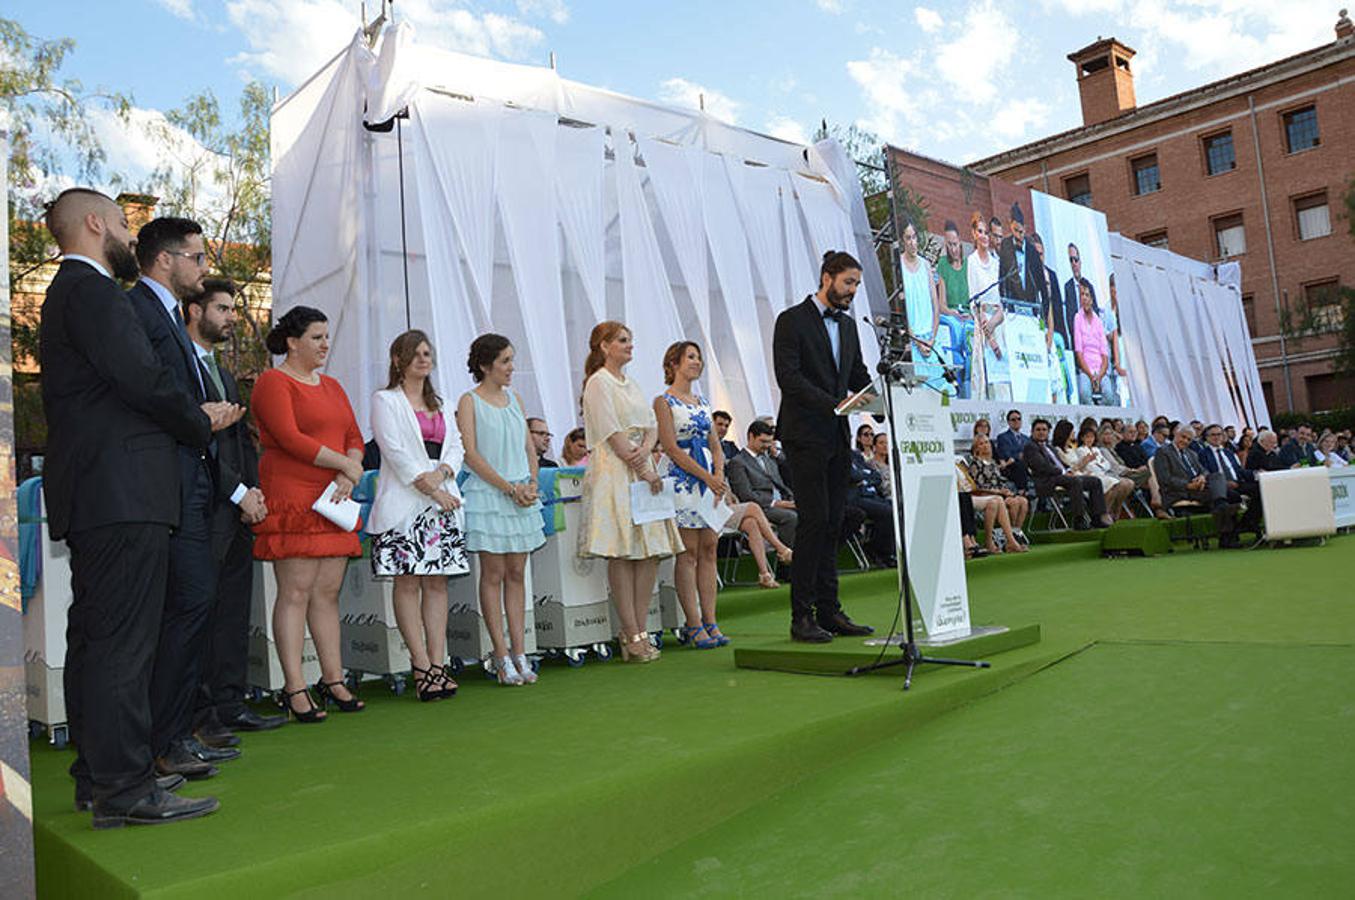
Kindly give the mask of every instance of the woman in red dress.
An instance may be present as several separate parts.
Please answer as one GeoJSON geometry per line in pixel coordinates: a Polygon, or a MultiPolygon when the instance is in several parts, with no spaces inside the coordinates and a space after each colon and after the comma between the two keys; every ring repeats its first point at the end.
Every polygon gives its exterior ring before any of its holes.
{"type": "Polygon", "coordinates": [[[285,681],[279,706],[302,722],[322,721],[327,713],[312,700],[302,676],[302,655],[306,625],[310,628],[323,675],[315,688],[325,708],[332,699],[344,713],[364,708],[343,683],[338,597],[348,558],[361,555],[357,533],[343,531],[311,508],[331,482],[336,485],[334,500],[347,499],[362,476],[363,440],[346,394],[337,380],[319,373],[329,350],[327,319],[320,310],[297,305],[278,320],[265,341],[270,354],[286,356],[278,366],[260,375],[252,394],[252,406],[263,449],[259,467],[260,486],[269,500],[267,518],[255,527],[254,557],[273,562],[278,591],[272,626],[285,681]]]}

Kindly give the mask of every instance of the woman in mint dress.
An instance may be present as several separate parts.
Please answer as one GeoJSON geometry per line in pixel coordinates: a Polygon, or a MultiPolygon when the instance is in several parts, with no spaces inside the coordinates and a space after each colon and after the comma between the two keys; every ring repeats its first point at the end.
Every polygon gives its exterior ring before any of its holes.
{"type": "Polygon", "coordinates": [[[537,491],[537,458],[519,399],[509,388],[512,379],[514,350],[508,339],[495,333],[478,336],[469,349],[468,368],[477,386],[459,399],[456,416],[463,443],[468,476],[463,487],[467,550],[480,554],[479,595],[481,612],[492,642],[498,680],[503,685],[531,684],[537,681],[524,652],[525,594],[525,570],[528,554],[545,543],[537,491]],[[504,645],[504,621],[507,617],[510,647],[504,645]]]}

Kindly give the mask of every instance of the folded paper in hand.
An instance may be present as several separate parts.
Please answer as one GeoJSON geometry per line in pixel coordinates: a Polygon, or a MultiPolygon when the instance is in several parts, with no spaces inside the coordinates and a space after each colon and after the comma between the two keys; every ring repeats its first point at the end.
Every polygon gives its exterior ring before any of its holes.
{"type": "Polygon", "coordinates": [[[697,513],[708,528],[717,532],[722,531],[733,515],[733,509],[722,499],[717,502],[713,491],[707,490],[700,494],[697,505],[697,513]]]}
{"type": "Polygon", "coordinates": [[[670,479],[662,479],[662,491],[653,493],[648,482],[642,481],[633,482],[630,486],[631,508],[633,524],[640,525],[676,517],[674,481],[670,479]]]}
{"type": "Polygon", "coordinates": [[[337,487],[337,483],[331,482],[313,504],[312,509],[343,530],[348,532],[355,531],[358,526],[360,517],[360,505],[350,498],[339,501],[333,500],[333,495],[337,487]]]}

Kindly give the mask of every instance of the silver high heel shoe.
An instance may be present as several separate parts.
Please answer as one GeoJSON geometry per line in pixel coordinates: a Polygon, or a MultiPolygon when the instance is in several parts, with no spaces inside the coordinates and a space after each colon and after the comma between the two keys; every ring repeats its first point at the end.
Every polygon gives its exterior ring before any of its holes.
{"type": "Polygon", "coordinates": [[[530,662],[525,655],[516,655],[516,668],[519,676],[524,684],[533,684],[537,682],[538,678],[537,674],[533,669],[530,662]]]}
{"type": "Polygon", "coordinates": [[[500,685],[507,686],[521,686],[524,682],[523,678],[517,671],[511,657],[507,655],[499,658],[496,668],[497,679],[500,685]]]}

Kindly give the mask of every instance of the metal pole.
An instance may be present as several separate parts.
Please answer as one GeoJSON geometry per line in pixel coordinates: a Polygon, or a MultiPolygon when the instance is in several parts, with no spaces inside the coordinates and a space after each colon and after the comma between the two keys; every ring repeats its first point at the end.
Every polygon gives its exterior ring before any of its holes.
{"type": "Polygon", "coordinates": [[[399,175],[401,253],[404,294],[406,329],[412,329],[410,303],[409,270],[406,217],[405,184],[403,157],[402,122],[397,113],[396,122],[398,171],[399,175]]]}
{"type": "Polygon", "coordinates": [[[1280,341],[1280,348],[1288,410],[1294,412],[1294,401],[1281,301],[1270,216],[1260,141],[1258,132],[1255,106],[1253,95],[1248,95],[1249,113],[1258,178],[1269,265],[1277,319],[1277,329],[1280,341]]]}

